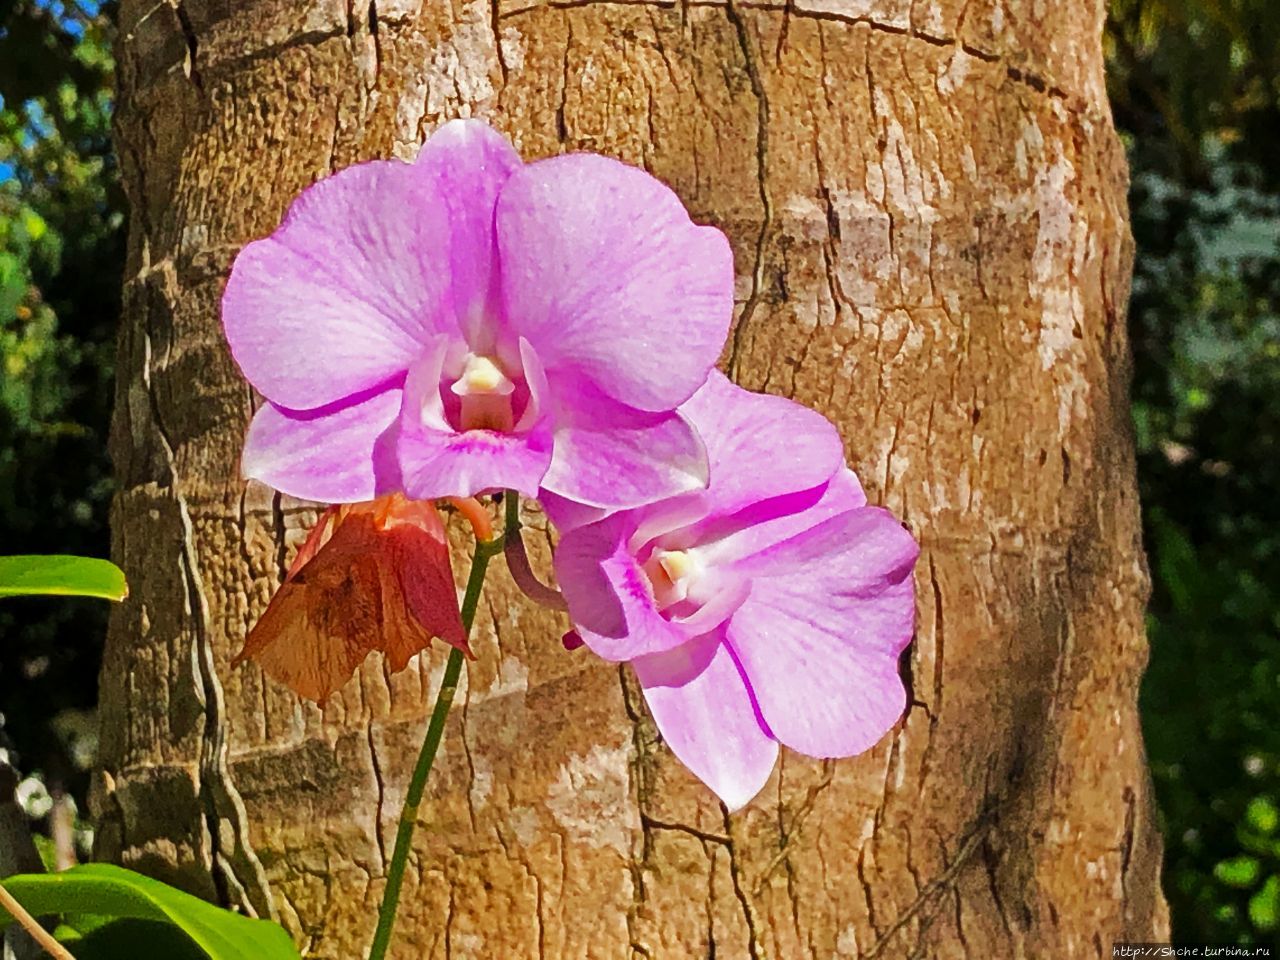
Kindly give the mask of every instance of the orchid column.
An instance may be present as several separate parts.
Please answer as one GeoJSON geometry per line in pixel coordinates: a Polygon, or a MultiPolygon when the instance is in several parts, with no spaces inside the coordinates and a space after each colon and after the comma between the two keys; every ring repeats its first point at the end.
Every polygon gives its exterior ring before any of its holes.
{"type": "MultiPolygon", "coordinates": [[[[171,877],[208,896],[276,914],[310,947],[310,956],[349,959],[368,946],[404,786],[442,668],[444,649],[389,680],[375,657],[319,710],[269,685],[255,667],[229,665],[316,516],[309,506],[238,477],[242,433],[260,403],[244,386],[217,327],[230,262],[248,241],[269,234],[307,184],[357,160],[408,158],[444,120],[480,114],[509,135],[528,160],[583,148],[617,157],[669,184],[698,221],[729,236],[737,265],[736,323],[723,361],[734,381],[815,406],[838,424],[868,501],[904,518],[922,545],[906,717],[868,755],[814,764],[787,753],[760,797],[729,816],[659,741],[642,690],[628,672],[584,651],[565,652],[561,615],[522,601],[500,568],[490,578],[472,644],[477,655],[447,730],[424,806],[396,940],[407,957],[1093,956],[1095,939],[1153,939],[1163,923],[1134,691],[1145,653],[1140,618],[1143,588],[1125,411],[1123,158],[1111,130],[1101,81],[1100,2],[792,5],[341,4],[123,2],[120,151],[134,209],[114,453],[119,480],[116,554],[135,592],[115,618],[103,674],[103,773],[94,792],[103,854],[171,877]]],[[[484,349],[442,350],[438,371],[416,351],[404,387],[448,371],[457,409],[441,409],[444,426],[529,410],[532,365],[518,340],[494,378],[484,349]]],[[[327,381],[285,385],[305,409],[343,397],[361,372],[349,357],[327,381]]],[[[540,514],[525,512],[532,565],[551,570],[540,514]]],[[[510,414],[516,452],[547,453],[530,423],[510,414]]],[[[680,363],[678,342],[640,348],[654,364],[680,363]]]]}

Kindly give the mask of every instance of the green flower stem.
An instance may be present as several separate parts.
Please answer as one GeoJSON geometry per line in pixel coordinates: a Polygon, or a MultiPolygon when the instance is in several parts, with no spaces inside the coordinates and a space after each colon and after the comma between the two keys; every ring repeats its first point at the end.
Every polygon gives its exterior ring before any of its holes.
{"type": "MultiPolygon", "coordinates": [[[[380,908],[374,939],[368,956],[369,960],[383,960],[390,943],[412,840],[425,787],[443,736],[445,722],[454,698],[464,662],[464,653],[455,647],[450,653],[438,695],[412,776],[399,820],[394,848],[387,874],[387,883],[380,908]]],[[[487,567],[491,558],[502,552],[502,537],[493,540],[477,542],[461,609],[461,616],[465,631],[469,637],[475,616],[487,567]]]]}
{"type": "Polygon", "coordinates": [[[521,526],[519,508],[519,495],[516,491],[512,490],[506,492],[503,499],[504,505],[504,541],[509,533],[514,535],[518,540],[520,536],[521,526]]]}

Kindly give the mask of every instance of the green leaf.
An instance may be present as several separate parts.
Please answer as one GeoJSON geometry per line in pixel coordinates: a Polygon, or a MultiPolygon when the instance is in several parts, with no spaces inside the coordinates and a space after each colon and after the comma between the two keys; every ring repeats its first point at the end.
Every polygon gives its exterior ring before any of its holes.
{"type": "MultiPolygon", "coordinates": [[[[25,874],[3,880],[4,887],[33,915],[84,914],[165,922],[179,928],[213,960],[298,960],[299,954],[287,933],[278,925],[232,913],[138,873],[108,864],[88,864],[55,874],[25,874]]],[[[0,927],[9,919],[0,917],[0,927]]]]}
{"type": "Polygon", "coordinates": [[[157,921],[122,918],[110,921],[86,933],[72,930],[70,938],[59,936],[55,930],[55,936],[71,950],[77,960],[136,960],[140,955],[148,957],[162,957],[166,960],[206,960],[206,954],[177,927],[157,921]]]}
{"type": "Polygon", "coordinates": [[[1249,901],[1248,908],[1250,919],[1255,927],[1264,931],[1273,930],[1280,922],[1280,876],[1272,875],[1263,886],[1249,901]]]}
{"type": "Polygon", "coordinates": [[[1280,810],[1272,799],[1267,796],[1259,796],[1250,801],[1245,814],[1246,820],[1250,827],[1263,834],[1272,834],[1280,825],[1280,810]]]}
{"type": "Polygon", "coordinates": [[[18,556],[0,556],[0,597],[26,595],[58,595],[94,597],[116,601],[124,600],[128,593],[128,587],[122,571],[109,561],[91,558],[65,555],[22,555],[18,556]]]}
{"type": "Polygon", "coordinates": [[[1250,888],[1256,883],[1260,870],[1260,864],[1257,858],[1245,855],[1241,855],[1218,863],[1214,869],[1214,874],[1220,882],[1228,886],[1239,888],[1250,888]]]}
{"type": "Polygon", "coordinates": [[[29,209],[24,211],[23,224],[28,237],[33,241],[38,241],[47,231],[47,224],[43,218],[35,211],[29,209]]]}

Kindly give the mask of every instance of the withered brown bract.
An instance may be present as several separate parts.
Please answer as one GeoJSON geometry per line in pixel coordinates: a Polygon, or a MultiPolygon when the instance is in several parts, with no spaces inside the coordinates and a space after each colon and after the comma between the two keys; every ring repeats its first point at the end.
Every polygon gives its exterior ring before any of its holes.
{"type": "Polygon", "coordinates": [[[273,678],[298,694],[321,704],[348,680],[366,656],[377,649],[385,655],[391,672],[400,671],[437,636],[470,654],[460,616],[443,524],[433,504],[395,494],[367,503],[329,507],[294,560],[286,579],[249,635],[233,666],[251,657],[273,678]]]}

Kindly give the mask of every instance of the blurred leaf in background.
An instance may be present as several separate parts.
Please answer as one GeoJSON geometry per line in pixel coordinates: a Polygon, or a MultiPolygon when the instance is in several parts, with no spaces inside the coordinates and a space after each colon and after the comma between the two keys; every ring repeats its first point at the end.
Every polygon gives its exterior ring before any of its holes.
{"type": "MultiPolygon", "coordinates": [[[[91,0],[0,0],[0,546],[12,553],[75,553],[105,557],[109,549],[106,518],[110,489],[106,442],[123,254],[123,202],[110,146],[111,8],[91,0]]],[[[67,721],[92,709],[106,612],[89,600],[51,602],[24,599],[7,601],[0,610],[0,704],[5,736],[17,749],[23,769],[42,771],[49,784],[82,795],[86,752],[82,743],[67,742],[66,729],[85,730],[86,724],[67,721]]]]}
{"type": "Polygon", "coordinates": [[[1275,943],[1280,926],[1280,548],[1280,172],[1273,143],[1280,126],[1280,14],[1272,0],[1113,0],[1107,34],[1112,102],[1129,150],[1133,179],[1131,203],[1138,258],[1130,314],[1135,357],[1134,408],[1147,545],[1154,586],[1150,614],[1151,662],[1142,693],[1144,723],[1166,838],[1165,884],[1178,942],[1275,943]]]}

